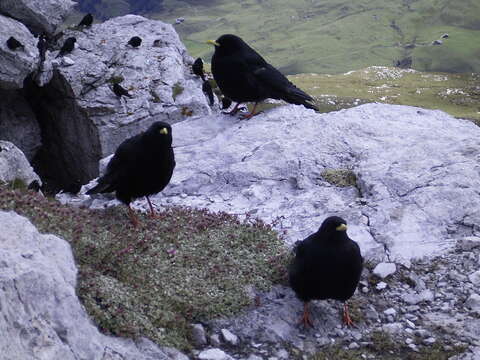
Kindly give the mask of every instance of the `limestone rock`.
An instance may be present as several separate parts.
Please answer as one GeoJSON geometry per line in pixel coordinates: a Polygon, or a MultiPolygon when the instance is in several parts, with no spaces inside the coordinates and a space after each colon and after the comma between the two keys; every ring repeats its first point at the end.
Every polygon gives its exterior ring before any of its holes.
{"type": "Polygon", "coordinates": [[[2,0],[0,3],[0,12],[18,20],[25,24],[33,33],[38,34],[44,32],[49,33],[53,33],[58,25],[62,23],[70,12],[75,4],[75,2],[68,0],[2,0]]]}
{"type": "MultiPolygon", "coordinates": [[[[25,26],[21,23],[13,19],[4,16],[0,14],[0,89],[18,89],[23,87],[23,83],[26,77],[37,67],[39,60],[39,54],[36,46],[37,41],[25,26]],[[23,44],[25,48],[19,48],[15,50],[10,50],[7,46],[6,41],[11,35],[23,44]]],[[[0,1],[0,13],[4,4],[6,0],[0,1]]]]}
{"type": "Polygon", "coordinates": [[[30,162],[34,157],[41,144],[41,131],[35,114],[28,103],[18,90],[0,90],[0,139],[14,143],[25,155],[30,162]]]}
{"type": "Polygon", "coordinates": [[[212,349],[210,349],[202,351],[198,356],[199,360],[233,360],[233,358],[220,349],[216,348],[212,349]]]}
{"type": "Polygon", "coordinates": [[[383,279],[389,276],[390,275],[395,273],[396,269],[396,265],[393,263],[379,263],[373,270],[373,274],[383,279]]]}
{"type": "Polygon", "coordinates": [[[10,182],[16,180],[21,180],[26,185],[27,185],[36,180],[41,186],[41,181],[30,165],[24,154],[13,144],[9,142],[0,140],[0,182],[10,182]]]}
{"type": "Polygon", "coordinates": [[[100,333],[86,314],[75,293],[76,277],[77,273],[69,243],[55,236],[40,234],[28,220],[12,212],[0,212],[0,273],[2,319],[0,323],[2,358],[27,360],[42,359],[62,359],[66,360],[83,359],[163,360],[172,359],[168,354],[147,339],[134,340],[106,336],[100,333]]]}

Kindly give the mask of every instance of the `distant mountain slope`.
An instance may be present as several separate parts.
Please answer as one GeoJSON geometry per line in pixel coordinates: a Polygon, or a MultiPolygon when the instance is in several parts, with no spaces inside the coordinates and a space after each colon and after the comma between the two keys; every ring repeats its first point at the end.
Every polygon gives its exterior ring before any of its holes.
{"type": "MultiPolygon", "coordinates": [[[[240,35],[271,62],[287,74],[310,72],[323,73],[340,73],[373,65],[385,65],[390,66],[399,60],[412,58],[412,67],[419,70],[458,72],[480,72],[480,0],[359,0],[355,1],[339,0],[249,0],[241,1],[219,0],[196,1],[158,0],[137,1],[155,4],[156,9],[138,11],[144,15],[174,23],[176,18],[183,17],[185,21],[176,27],[193,56],[202,56],[209,59],[212,49],[204,43],[206,39],[215,38],[224,33],[234,33],[240,35]],[[433,41],[439,39],[446,32],[450,37],[442,39],[442,45],[432,45],[433,41]]],[[[117,4],[121,2],[138,3],[132,0],[101,0],[101,4],[117,4]]],[[[79,0],[81,2],[98,0],[79,0]]]]}

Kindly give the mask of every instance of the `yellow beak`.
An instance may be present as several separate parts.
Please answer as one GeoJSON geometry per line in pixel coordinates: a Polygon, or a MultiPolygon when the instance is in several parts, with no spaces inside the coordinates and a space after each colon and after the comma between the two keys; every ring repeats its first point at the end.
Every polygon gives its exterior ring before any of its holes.
{"type": "Polygon", "coordinates": [[[168,130],[167,128],[163,128],[159,130],[160,134],[166,135],[168,134],[168,130]]]}
{"type": "Polygon", "coordinates": [[[347,230],[347,226],[346,224],[342,224],[336,227],[337,232],[338,231],[345,231],[347,230]]]}
{"type": "Polygon", "coordinates": [[[207,40],[206,43],[209,44],[216,46],[220,46],[220,44],[214,40],[207,40]]]}

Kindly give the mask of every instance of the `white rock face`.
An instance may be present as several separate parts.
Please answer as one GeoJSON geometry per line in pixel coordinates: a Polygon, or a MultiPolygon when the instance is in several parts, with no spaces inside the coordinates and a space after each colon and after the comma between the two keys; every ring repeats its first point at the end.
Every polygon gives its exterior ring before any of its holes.
{"type": "MultiPolygon", "coordinates": [[[[25,26],[21,23],[13,19],[0,15],[0,89],[18,89],[23,87],[23,83],[26,77],[37,67],[39,60],[39,53],[36,46],[37,41],[25,26]],[[24,49],[20,48],[13,50],[9,49],[5,41],[12,36],[20,42],[26,47],[24,49]]],[[[0,12],[3,5],[5,0],[0,1],[0,12]]]]}
{"type": "Polygon", "coordinates": [[[480,285],[480,270],[477,271],[469,275],[469,279],[475,286],[479,287],[480,285]]]}
{"type": "Polygon", "coordinates": [[[215,349],[210,349],[202,351],[197,357],[201,360],[233,360],[233,358],[220,349],[214,348],[215,349]]]}
{"type": "Polygon", "coordinates": [[[36,180],[41,186],[42,182],[31,166],[23,153],[13,144],[9,142],[0,140],[0,182],[9,182],[17,179],[22,181],[27,185],[36,180]]]}
{"type": "Polygon", "coordinates": [[[390,275],[395,273],[396,269],[396,265],[393,263],[379,263],[373,270],[373,274],[374,274],[382,279],[386,278],[390,275]]]}
{"type": "Polygon", "coordinates": [[[62,23],[70,12],[76,3],[70,0],[0,0],[0,12],[5,14],[20,21],[29,27],[34,33],[38,34],[44,32],[53,33],[58,25],[62,23]]]}
{"type": "Polygon", "coordinates": [[[100,334],[86,314],[75,293],[76,277],[76,270],[71,250],[67,242],[55,236],[40,234],[28,220],[12,212],[0,212],[0,288],[0,303],[2,307],[2,316],[0,320],[0,345],[2,359],[20,359],[25,360],[50,359],[74,360],[79,359],[166,360],[172,358],[147,339],[134,340],[110,337],[100,334]]]}

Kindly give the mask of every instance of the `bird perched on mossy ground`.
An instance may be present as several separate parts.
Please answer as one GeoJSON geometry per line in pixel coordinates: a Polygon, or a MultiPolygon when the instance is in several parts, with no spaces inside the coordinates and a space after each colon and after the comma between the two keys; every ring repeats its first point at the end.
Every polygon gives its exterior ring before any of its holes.
{"type": "Polygon", "coordinates": [[[348,326],[353,325],[349,312],[347,301],[354,293],[359,281],[363,267],[363,260],[358,244],[349,238],[346,232],[347,225],[345,220],[335,215],[324,220],[318,231],[297,244],[294,249],[295,257],[290,265],[289,272],[289,281],[298,298],[304,302],[304,310],[300,322],[307,326],[313,326],[309,311],[309,300],[315,300],[334,299],[344,302],[343,315],[343,323],[348,326]]]}
{"type": "Polygon", "coordinates": [[[18,50],[16,49],[20,48],[24,49],[24,45],[19,41],[12,36],[10,36],[6,42],[9,49],[13,51],[18,50]]]}
{"type": "Polygon", "coordinates": [[[231,34],[227,34],[219,37],[216,41],[211,40],[207,42],[215,46],[215,51],[212,57],[212,74],[218,86],[224,95],[237,103],[230,114],[237,114],[240,103],[247,102],[255,102],[252,112],[244,117],[248,119],[256,115],[255,110],[258,103],[268,98],[283,100],[289,103],[300,105],[318,111],[317,107],[312,103],[314,99],[291,83],[286,77],[271,65],[266,62],[262,57],[239,37],[231,34]]]}
{"type": "Polygon", "coordinates": [[[129,205],[134,199],[145,196],[149,205],[152,217],[156,215],[148,195],[155,194],[163,190],[170,181],[176,164],[172,144],[172,130],[170,124],[163,122],[155,122],[145,131],[122,142],[108,164],[106,173],[98,179],[98,184],[87,192],[88,195],[100,193],[116,192],[116,198],[127,206],[130,218],[135,227],[140,223],[129,205]]]}
{"type": "Polygon", "coordinates": [[[133,36],[128,42],[127,45],[129,45],[135,48],[139,47],[141,45],[142,41],[142,39],[141,38],[137,36],[133,36]]]}
{"type": "Polygon", "coordinates": [[[56,58],[63,56],[66,54],[70,53],[74,50],[76,39],[75,37],[70,37],[66,39],[59,52],[56,58]]]}
{"type": "Polygon", "coordinates": [[[78,25],[78,27],[84,26],[85,27],[90,27],[92,25],[93,21],[93,15],[91,13],[87,13],[82,19],[78,25]]]}
{"type": "Polygon", "coordinates": [[[124,88],[119,84],[118,83],[114,83],[112,89],[116,96],[120,98],[123,96],[125,96],[131,98],[132,98],[132,95],[124,88]]]}
{"type": "Polygon", "coordinates": [[[192,66],[192,70],[194,74],[201,77],[201,79],[205,81],[205,78],[203,61],[201,58],[197,58],[194,62],[192,66]]]}

